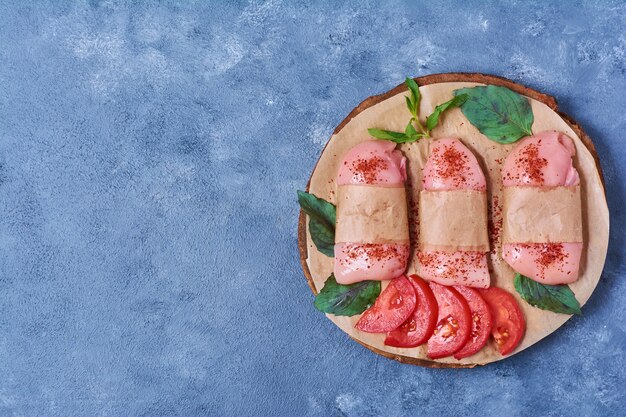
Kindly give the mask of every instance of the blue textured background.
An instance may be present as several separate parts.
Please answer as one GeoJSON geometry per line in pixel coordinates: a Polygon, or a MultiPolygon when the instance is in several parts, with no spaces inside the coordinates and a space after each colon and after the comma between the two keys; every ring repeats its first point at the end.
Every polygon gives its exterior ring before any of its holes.
{"type": "Polygon", "coordinates": [[[561,416],[624,415],[626,286],[623,279],[626,220],[625,211],[626,7],[623,2],[589,2],[504,2],[497,4],[384,3],[244,2],[132,4],[94,1],[75,3],[0,2],[0,416],[354,416],[449,415],[561,416]],[[322,148],[335,126],[363,99],[399,84],[406,77],[448,71],[478,71],[505,76],[556,96],[562,110],[578,119],[595,141],[605,174],[613,230],[604,276],[584,312],[538,345],[504,362],[473,370],[429,370],[400,364],[371,353],[352,341],[312,307],[313,298],[300,269],[296,241],[297,208],[295,190],[304,186],[322,148]]]}

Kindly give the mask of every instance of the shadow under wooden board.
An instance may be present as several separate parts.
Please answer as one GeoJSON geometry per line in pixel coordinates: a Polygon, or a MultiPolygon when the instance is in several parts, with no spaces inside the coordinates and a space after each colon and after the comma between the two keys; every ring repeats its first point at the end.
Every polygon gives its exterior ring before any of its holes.
{"type": "MultiPolygon", "coordinates": [[[[591,139],[575,121],[559,111],[554,98],[504,78],[491,75],[468,73],[446,73],[414,78],[420,87],[425,89],[420,115],[428,114],[435,106],[443,101],[448,89],[479,84],[488,84],[506,87],[529,98],[536,117],[532,132],[553,128],[558,129],[572,136],[577,146],[577,155],[573,160],[581,176],[581,187],[583,191],[583,223],[586,230],[585,237],[584,258],[581,264],[581,278],[571,286],[582,305],[588,300],[600,277],[608,243],[608,210],[604,193],[604,183],[597,153],[591,139]],[[590,236],[588,231],[592,228],[604,231],[598,237],[596,233],[590,236]]],[[[369,138],[365,127],[385,128],[392,130],[402,130],[409,117],[402,112],[403,94],[407,92],[406,86],[402,84],[385,93],[368,98],[356,107],[339,125],[326,145],[314,169],[306,189],[334,203],[334,180],[337,165],[347,147],[369,138]]],[[[353,329],[355,318],[329,316],[327,316],[353,339],[374,352],[400,362],[435,368],[469,368],[503,359],[490,344],[478,354],[460,362],[453,359],[429,360],[425,355],[425,348],[397,349],[382,345],[382,336],[364,334],[353,329]]],[[[312,243],[307,230],[306,214],[300,210],[298,229],[298,242],[301,262],[304,274],[314,294],[318,293],[332,268],[332,259],[320,254],[312,243]]],[[[568,320],[569,316],[548,312],[531,307],[517,297],[527,318],[528,328],[522,343],[512,355],[528,347],[550,334],[568,320]]],[[[442,126],[433,131],[433,138],[448,136],[458,133],[489,144],[500,153],[510,150],[513,145],[500,145],[490,142],[465,120],[458,108],[443,117],[442,126]]],[[[499,258],[499,249],[491,253],[492,284],[505,288],[516,296],[512,283],[512,270],[499,258]]],[[[411,169],[411,158],[424,152],[423,145],[401,145],[409,160],[409,172],[411,169]]],[[[488,158],[481,160],[488,176],[494,176],[488,158]]],[[[492,183],[491,197],[502,190],[492,183]]],[[[418,187],[409,185],[408,193],[419,192],[418,187]]],[[[471,139],[465,143],[472,147],[471,139]]]]}

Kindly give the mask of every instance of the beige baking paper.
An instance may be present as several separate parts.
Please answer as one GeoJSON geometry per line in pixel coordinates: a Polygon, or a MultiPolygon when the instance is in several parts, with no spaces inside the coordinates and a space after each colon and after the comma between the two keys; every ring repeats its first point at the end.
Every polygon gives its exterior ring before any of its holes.
{"type": "Polygon", "coordinates": [[[470,190],[430,191],[422,190],[420,194],[419,205],[419,246],[422,251],[441,251],[445,252],[470,251],[489,252],[487,213],[487,201],[486,192],[470,190]]]}
{"type": "MultiPolygon", "coordinates": [[[[607,250],[609,227],[609,215],[602,184],[592,155],[567,123],[556,113],[543,103],[530,99],[534,117],[533,132],[548,130],[562,131],[573,139],[576,149],[574,164],[581,178],[584,253],[581,261],[580,278],[569,286],[583,305],[591,295],[601,275],[607,250]]],[[[389,98],[361,112],[343,127],[341,131],[331,137],[311,177],[310,192],[329,201],[336,202],[336,187],[335,178],[342,158],[350,148],[370,138],[366,130],[373,127],[403,132],[411,116],[405,105],[405,92],[389,98]]],[[[439,126],[431,132],[434,138],[457,137],[475,154],[486,176],[488,189],[488,201],[491,205],[496,200],[502,205],[501,163],[514,145],[502,145],[488,139],[470,124],[459,109],[453,109],[443,115],[439,126]]],[[[545,311],[532,307],[518,297],[513,285],[514,271],[501,259],[501,240],[496,236],[489,257],[492,283],[509,291],[517,298],[526,318],[527,326],[526,334],[515,352],[523,350],[545,337],[565,323],[569,316],[545,311]]],[[[411,240],[416,239],[418,230],[413,201],[417,203],[422,181],[422,169],[429,154],[431,140],[424,139],[417,143],[399,145],[407,158],[408,179],[407,184],[410,218],[411,240]]],[[[352,337],[372,347],[397,355],[426,359],[426,348],[396,348],[383,345],[384,335],[361,333],[353,327],[359,317],[339,317],[328,315],[329,319],[352,337]]],[[[435,106],[451,99],[455,89],[480,85],[475,83],[456,82],[435,84],[419,87],[422,97],[419,114],[424,117],[432,112],[435,106]]],[[[334,260],[317,251],[307,232],[308,264],[316,289],[320,290],[333,269],[334,260]]],[[[437,360],[444,363],[483,364],[503,359],[494,348],[488,346],[473,356],[459,361],[451,358],[437,360]]],[[[490,221],[496,224],[502,219],[495,210],[490,221]]],[[[408,269],[409,274],[415,272],[414,255],[408,269]]],[[[363,350],[364,355],[372,353],[363,350]]]]}
{"type": "Polygon", "coordinates": [[[406,192],[404,186],[398,187],[389,187],[366,185],[342,185],[337,187],[337,207],[336,220],[335,243],[355,242],[364,243],[375,243],[408,242],[409,234],[406,192]]]}
{"type": "Polygon", "coordinates": [[[583,237],[580,186],[564,187],[504,187],[503,224],[503,243],[543,243],[566,242],[583,242],[583,237]]]}

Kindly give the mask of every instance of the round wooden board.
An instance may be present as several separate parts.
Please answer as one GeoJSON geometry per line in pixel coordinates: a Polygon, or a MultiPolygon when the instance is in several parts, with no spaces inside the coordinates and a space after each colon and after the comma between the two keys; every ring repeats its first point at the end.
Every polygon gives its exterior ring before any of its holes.
{"type": "MultiPolygon", "coordinates": [[[[502,86],[506,87],[518,93],[543,103],[560,116],[572,129],[576,133],[595,160],[596,167],[603,185],[604,181],[598,156],[591,138],[587,135],[577,122],[570,117],[559,111],[556,100],[552,97],[502,77],[491,75],[475,73],[443,73],[414,78],[420,87],[432,84],[455,82],[469,82],[502,86]]],[[[471,368],[477,365],[484,365],[476,363],[465,364],[453,363],[445,363],[391,353],[369,345],[350,335],[352,339],[376,353],[399,362],[433,368],[471,368]]],[[[365,110],[407,90],[404,83],[383,94],[369,97],[352,110],[348,116],[340,123],[333,133],[334,136],[341,131],[352,119],[365,110]]],[[[298,243],[301,263],[305,277],[313,293],[317,295],[315,284],[307,263],[308,254],[307,241],[306,214],[300,209],[298,227],[298,243]]],[[[310,178],[305,190],[309,191],[311,180],[310,178]]],[[[328,145],[329,141],[320,155],[320,159],[328,145]]],[[[317,165],[311,172],[315,172],[317,165]]]]}

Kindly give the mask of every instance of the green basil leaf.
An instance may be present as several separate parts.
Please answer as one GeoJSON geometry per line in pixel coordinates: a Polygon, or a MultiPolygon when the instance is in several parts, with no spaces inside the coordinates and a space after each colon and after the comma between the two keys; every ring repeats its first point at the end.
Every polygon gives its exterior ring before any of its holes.
{"type": "Polygon", "coordinates": [[[342,285],[337,283],[333,274],[331,274],[322,289],[316,297],[314,304],[317,309],[325,313],[332,314],[339,316],[352,316],[361,313],[371,306],[379,295],[381,290],[381,285],[380,281],[364,281],[348,285],[342,285]]]}
{"type": "Polygon", "coordinates": [[[379,139],[388,140],[392,141],[396,143],[404,143],[412,140],[411,138],[404,133],[385,130],[380,129],[376,129],[370,128],[367,132],[373,137],[379,139]]]}
{"type": "Polygon", "coordinates": [[[331,203],[319,198],[312,194],[301,191],[298,191],[298,201],[303,211],[310,217],[309,224],[309,232],[314,243],[319,251],[329,257],[334,257],[334,246],[336,215],[336,207],[331,203]]]}
{"type": "Polygon", "coordinates": [[[332,230],[324,224],[319,222],[313,218],[310,218],[309,223],[309,230],[312,239],[316,247],[320,252],[329,257],[334,257],[334,243],[335,238],[334,227],[332,230]]]}
{"type": "Polygon", "coordinates": [[[419,110],[419,105],[421,97],[418,84],[411,78],[407,77],[405,82],[411,94],[410,100],[413,108],[409,107],[409,109],[413,116],[417,118],[417,113],[419,110]]]}
{"type": "Polygon", "coordinates": [[[575,314],[582,315],[580,305],[571,289],[566,285],[548,285],[539,283],[529,278],[518,273],[515,277],[514,284],[516,290],[525,301],[534,306],[541,309],[564,314],[575,314]]]}
{"type": "Polygon", "coordinates": [[[419,134],[412,124],[412,119],[407,125],[405,129],[405,135],[411,137],[418,135],[420,135],[419,134]]]}
{"type": "Polygon", "coordinates": [[[469,98],[461,106],[462,112],[473,125],[483,134],[492,140],[503,144],[512,143],[524,137],[532,134],[532,126],[534,119],[531,107],[526,98],[504,87],[489,85],[455,90],[455,95],[467,94],[469,98]]]}
{"type": "Polygon", "coordinates": [[[405,97],[407,107],[411,113],[411,114],[415,115],[416,114],[416,110],[412,101],[410,97],[406,96],[405,97]]]}
{"type": "Polygon", "coordinates": [[[437,126],[442,113],[449,109],[458,107],[462,105],[467,100],[469,96],[466,94],[462,94],[456,96],[452,99],[435,107],[433,113],[427,118],[426,123],[426,130],[429,132],[437,126]]]}

